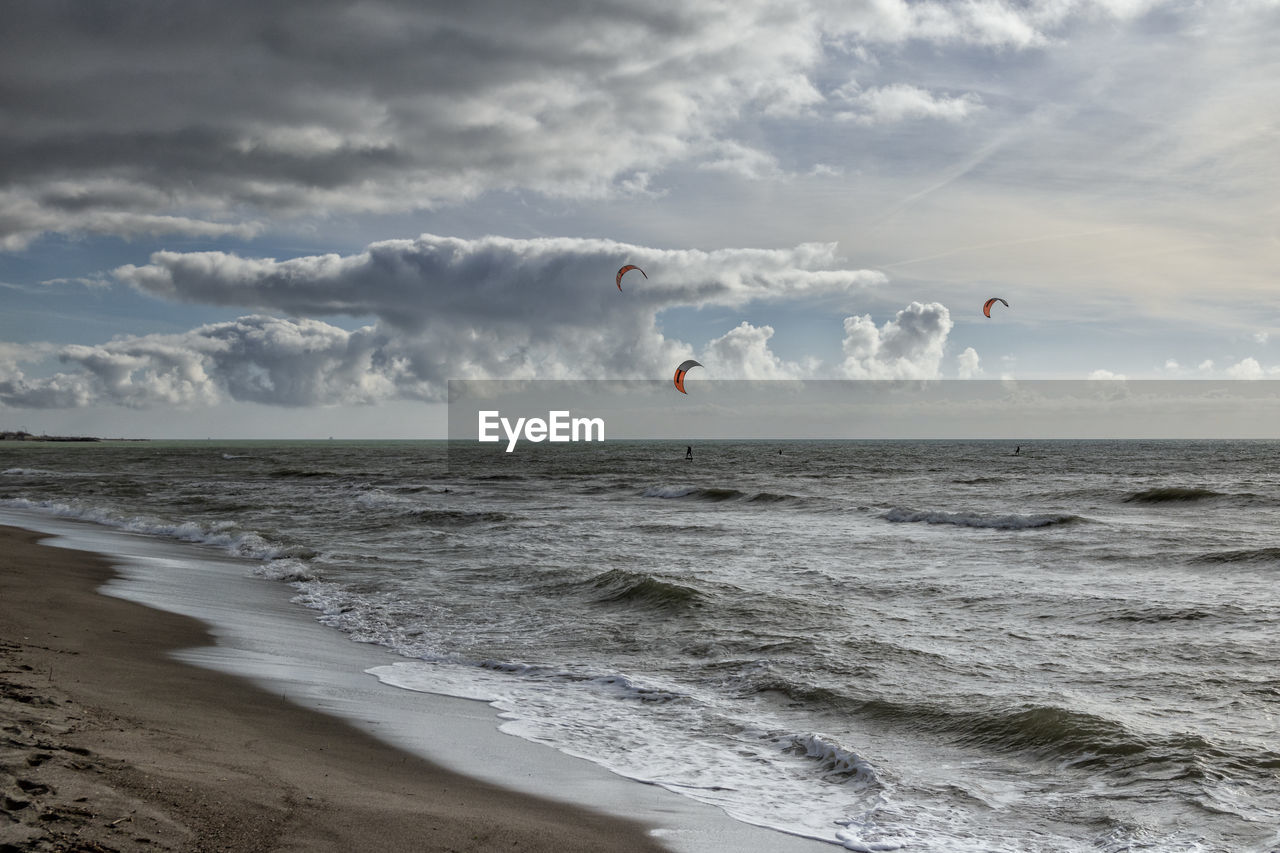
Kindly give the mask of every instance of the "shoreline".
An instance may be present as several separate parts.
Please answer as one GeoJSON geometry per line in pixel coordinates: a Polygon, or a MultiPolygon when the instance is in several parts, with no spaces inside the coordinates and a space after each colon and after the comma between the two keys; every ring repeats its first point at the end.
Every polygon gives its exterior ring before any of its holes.
{"type": "Polygon", "coordinates": [[[486,850],[662,853],[665,849],[639,823],[510,790],[448,770],[387,744],[341,719],[299,706],[244,679],[178,661],[171,652],[215,644],[208,627],[200,621],[100,593],[98,588],[120,576],[105,556],[40,543],[48,534],[0,526],[0,816],[0,847],[10,850],[341,850],[364,849],[440,851],[486,850]]]}

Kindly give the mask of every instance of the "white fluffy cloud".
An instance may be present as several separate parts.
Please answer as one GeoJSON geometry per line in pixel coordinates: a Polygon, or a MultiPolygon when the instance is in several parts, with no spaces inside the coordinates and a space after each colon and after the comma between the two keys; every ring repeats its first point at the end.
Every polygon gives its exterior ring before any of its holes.
{"type": "Polygon", "coordinates": [[[843,371],[847,377],[857,379],[929,379],[938,377],[947,337],[953,326],[948,309],[941,304],[913,302],[878,328],[870,315],[848,317],[844,321],[843,349],[845,356],[843,371]]]}
{"type": "MultiPolygon", "coordinates": [[[[229,400],[287,406],[313,406],[374,403],[393,399],[442,400],[448,378],[574,379],[579,378],[618,378],[598,365],[634,359],[650,368],[624,370],[624,375],[647,377],[666,373],[669,366],[693,354],[688,344],[665,339],[652,325],[634,324],[635,340],[618,340],[609,329],[562,346],[521,338],[513,343],[491,333],[479,338],[471,328],[412,333],[376,325],[350,331],[316,320],[251,315],[174,334],[122,337],[100,345],[0,347],[0,404],[30,408],[72,408],[104,403],[137,408],[164,407],[195,408],[229,400]],[[28,379],[18,366],[52,352],[72,370],[28,379]]],[[[951,321],[945,306],[913,303],[878,329],[869,316],[846,318],[845,361],[840,371],[825,369],[816,359],[798,363],[781,360],[768,346],[774,328],[743,323],[707,343],[699,355],[717,379],[787,379],[844,376],[869,379],[936,378],[951,321]]],[[[958,360],[976,369],[977,356],[971,347],[958,360]]]]}
{"type": "Polygon", "coordinates": [[[203,326],[182,334],[120,338],[99,346],[70,345],[57,352],[60,360],[78,370],[29,380],[10,361],[0,379],[0,403],[33,408],[62,408],[108,403],[133,407],[213,405],[225,399],[294,406],[373,402],[380,399],[418,396],[424,389],[407,370],[408,358],[398,352],[392,341],[368,327],[351,332],[314,320],[286,320],[257,315],[203,326]]]}
{"type": "Polygon", "coordinates": [[[492,237],[470,240],[424,235],[417,239],[380,242],[353,256],[326,255],[283,260],[249,259],[226,253],[155,253],[149,265],[119,267],[113,275],[144,292],[173,299],[313,316],[328,315],[377,316],[380,326],[404,339],[412,373],[426,383],[439,383],[451,377],[556,378],[643,377],[665,372],[669,363],[691,354],[688,345],[666,339],[657,329],[656,314],[672,307],[743,306],[751,302],[851,293],[886,280],[876,271],[842,269],[834,244],[808,244],[789,249],[666,250],[602,240],[555,238],[524,240],[492,237]],[[613,274],[625,262],[639,265],[649,278],[630,273],[619,294],[613,274]]]}
{"type": "MultiPolygon", "coordinates": [[[[97,346],[64,346],[57,357],[77,370],[39,379],[23,377],[13,356],[2,374],[0,401],[21,406],[76,406],[99,400],[129,406],[167,405],[198,406],[226,399],[288,405],[359,403],[395,398],[438,399],[449,378],[639,378],[665,374],[673,364],[694,354],[693,346],[662,334],[657,314],[672,307],[739,307],[754,303],[810,297],[856,296],[863,288],[886,281],[881,272],[843,269],[834,244],[807,244],[788,249],[665,250],[604,240],[486,238],[471,240],[425,235],[417,239],[379,242],[359,254],[313,256],[282,260],[245,258],[223,252],[155,253],[148,265],[119,267],[112,275],[142,292],[170,299],[288,313],[296,317],[345,315],[376,318],[376,324],[350,332],[317,319],[286,320],[261,314],[204,326],[183,334],[125,337],[97,346]],[[627,262],[639,264],[649,278],[630,273],[619,293],[613,273],[627,262]]],[[[822,374],[818,361],[784,362],[768,348],[774,328],[743,323],[705,345],[703,356],[721,378],[787,378],[822,374]]],[[[951,324],[942,307],[942,327],[907,310],[886,327],[885,344],[864,360],[874,373],[901,374],[903,362],[928,356],[911,338],[940,332],[939,349],[951,324]]]]}
{"type": "Polygon", "coordinates": [[[893,84],[861,91],[849,91],[848,87],[839,91],[848,99],[850,109],[838,112],[836,117],[862,124],[888,124],[913,119],[932,119],[959,121],[982,108],[981,98],[971,93],[954,97],[937,95],[910,84],[893,84]]]}
{"type": "Polygon", "coordinates": [[[744,321],[737,327],[720,337],[708,343],[701,357],[706,364],[716,365],[716,376],[756,380],[795,379],[805,375],[810,371],[800,365],[783,361],[770,350],[768,343],[775,330],[770,326],[756,327],[744,321]]]}
{"type": "Polygon", "coordinates": [[[1246,357],[1237,363],[1225,369],[1225,374],[1232,379],[1261,379],[1265,377],[1266,373],[1258,361],[1251,357],[1246,357]]]}
{"type": "Polygon", "coordinates": [[[964,351],[957,356],[958,379],[970,379],[978,377],[982,374],[982,370],[980,366],[980,357],[973,347],[967,347],[964,351]]]}

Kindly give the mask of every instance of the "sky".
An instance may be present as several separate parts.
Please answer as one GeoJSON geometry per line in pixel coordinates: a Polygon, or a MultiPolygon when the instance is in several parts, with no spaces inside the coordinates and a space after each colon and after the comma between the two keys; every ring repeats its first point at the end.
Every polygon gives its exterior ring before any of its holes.
{"type": "Polygon", "coordinates": [[[700,360],[706,379],[1280,379],[1280,155],[1280,1],[1053,0],[940,2],[889,0],[704,0],[400,2],[7,0],[0,36],[0,430],[148,437],[443,437],[448,380],[668,378],[685,358],[700,360]]]}

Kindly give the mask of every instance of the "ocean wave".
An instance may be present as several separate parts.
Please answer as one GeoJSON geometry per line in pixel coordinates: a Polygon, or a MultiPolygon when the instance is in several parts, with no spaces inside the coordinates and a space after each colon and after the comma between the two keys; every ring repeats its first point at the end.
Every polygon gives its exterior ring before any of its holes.
{"type": "MultiPolygon", "coordinates": [[[[818,685],[794,682],[790,680],[766,675],[762,677],[755,673],[749,673],[741,695],[761,695],[773,693],[783,696],[792,703],[799,703],[815,709],[838,711],[846,710],[861,703],[841,691],[818,685]]],[[[777,644],[777,650],[785,652],[802,652],[810,651],[799,644],[777,644]],[[792,645],[796,648],[788,648],[792,645]]],[[[745,662],[748,667],[758,666],[758,662],[753,660],[745,662]]],[[[743,662],[733,662],[736,666],[741,667],[743,662]]],[[[771,654],[779,654],[774,649],[770,649],[771,654]]],[[[719,668],[727,668],[722,663],[719,668]]]]}
{"type": "Polygon", "coordinates": [[[1182,608],[1169,608],[1154,605],[1146,607],[1130,608],[1112,613],[1100,615],[1101,621],[1154,624],[1169,622],[1195,622],[1214,618],[1222,615],[1206,609],[1190,607],[1182,608]]]}
{"type": "Polygon", "coordinates": [[[625,480],[614,480],[614,481],[603,483],[594,483],[582,487],[578,490],[578,494],[591,495],[609,494],[619,492],[632,491],[636,488],[636,484],[625,480]]]}
{"type": "Polygon", "coordinates": [[[216,547],[234,556],[266,561],[288,558],[303,560],[314,558],[315,552],[305,548],[272,542],[252,531],[236,531],[232,522],[217,522],[207,526],[192,522],[171,522],[151,517],[118,515],[104,508],[76,506],[51,500],[33,500],[22,498],[0,499],[0,505],[38,511],[59,517],[92,522],[131,532],[216,547]]]}
{"type": "Polygon", "coordinates": [[[830,737],[816,733],[791,735],[784,751],[802,756],[814,761],[822,777],[827,781],[849,784],[866,787],[879,786],[880,782],[871,764],[852,750],[842,746],[830,737]]]}
{"type": "Polygon", "coordinates": [[[1280,546],[1255,549],[1243,549],[1209,552],[1190,558],[1188,562],[1195,564],[1202,564],[1273,563],[1280,562],[1280,546]]]}
{"type": "Polygon", "coordinates": [[[1157,487],[1130,494],[1124,498],[1124,502],[1133,503],[1146,503],[1153,504],[1175,502],[1190,502],[1220,498],[1237,497],[1249,498],[1257,496],[1251,495],[1232,495],[1200,487],[1157,487]]]}
{"type": "Polygon", "coordinates": [[[62,472],[51,471],[42,469],[14,467],[4,470],[0,474],[11,476],[41,476],[52,477],[63,476],[62,472]]]}
{"type": "MultiPolygon", "coordinates": [[[[512,514],[496,511],[483,511],[424,506],[422,502],[404,494],[395,494],[377,488],[359,493],[354,499],[355,503],[365,508],[382,512],[369,514],[373,526],[384,527],[402,524],[406,518],[411,522],[452,528],[480,524],[495,524],[513,520],[512,514]]],[[[448,506],[448,498],[443,498],[444,505],[448,506]]]]}
{"type": "Polygon", "coordinates": [[[904,706],[889,702],[872,702],[866,710],[875,711],[874,715],[909,722],[926,729],[951,735],[958,744],[1031,754],[1039,758],[1064,760],[1073,765],[1082,766],[1145,753],[1153,744],[1117,721],[1093,714],[1057,706],[1028,704],[1017,707],[979,711],[946,710],[926,705],[904,706]]]}
{"type": "Polygon", "coordinates": [[[640,493],[642,497],[653,497],[667,499],[678,499],[689,498],[716,501],[730,500],[736,498],[746,497],[746,493],[735,489],[688,486],[663,485],[648,487],[640,493]]]}
{"type": "Polygon", "coordinates": [[[624,700],[663,704],[690,699],[686,694],[662,688],[646,686],[624,675],[618,674],[607,674],[585,679],[587,683],[596,688],[601,689],[617,698],[624,700]]]}
{"type": "Polygon", "coordinates": [[[598,593],[595,600],[600,603],[622,603],[647,605],[669,610],[680,610],[685,608],[703,606],[706,596],[695,588],[646,574],[613,569],[593,577],[587,584],[598,593]]]}
{"type": "Polygon", "coordinates": [[[293,468],[280,468],[268,472],[267,476],[278,478],[329,478],[341,476],[336,472],[325,470],[320,470],[293,468]]]}
{"type": "Polygon", "coordinates": [[[759,492],[750,492],[728,487],[710,487],[661,485],[646,488],[639,493],[641,497],[669,499],[684,499],[709,502],[743,501],[749,503],[788,503],[806,500],[803,496],[763,491],[759,492]]]}
{"type": "Polygon", "coordinates": [[[888,521],[898,523],[915,523],[944,524],[978,528],[1006,529],[1011,530],[1037,528],[1081,522],[1087,520],[1079,516],[1067,513],[988,515],[964,512],[922,511],[896,507],[879,516],[888,521]]]}
{"type": "Polygon", "coordinates": [[[650,522],[632,525],[629,529],[636,532],[666,535],[675,535],[717,533],[727,530],[726,525],[716,524],[670,524],[650,522]]]}
{"type": "Polygon", "coordinates": [[[459,527],[480,524],[496,524],[511,521],[515,517],[506,513],[495,511],[478,511],[452,510],[428,508],[417,508],[406,512],[405,515],[418,522],[434,526],[459,527]]]}
{"type": "Polygon", "coordinates": [[[401,506],[412,505],[412,499],[407,497],[388,493],[380,489],[374,489],[370,491],[362,492],[355,497],[355,503],[368,508],[376,508],[388,506],[401,506]]]}
{"type": "Polygon", "coordinates": [[[255,574],[269,580],[278,581],[289,583],[294,582],[315,581],[316,577],[311,571],[307,563],[300,559],[290,557],[267,560],[259,564],[254,570],[255,574]]]}

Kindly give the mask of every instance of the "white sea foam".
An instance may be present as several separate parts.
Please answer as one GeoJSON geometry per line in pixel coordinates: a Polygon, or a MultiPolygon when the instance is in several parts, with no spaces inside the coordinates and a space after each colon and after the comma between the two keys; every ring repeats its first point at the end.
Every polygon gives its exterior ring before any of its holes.
{"type": "Polygon", "coordinates": [[[362,492],[355,498],[356,503],[366,507],[377,508],[392,506],[402,506],[414,503],[412,499],[388,493],[380,489],[375,489],[362,492]]]}
{"type": "Polygon", "coordinates": [[[685,497],[698,491],[699,487],[693,486],[663,485],[648,487],[641,493],[643,497],[672,498],[678,498],[685,497]]]}
{"type": "Polygon", "coordinates": [[[105,508],[94,506],[78,506],[58,501],[45,501],[20,498],[0,499],[0,505],[43,512],[62,518],[88,521],[131,532],[216,547],[234,556],[267,561],[285,556],[287,549],[276,543],[269,542],[255,532],[233,532],[234,523],[221,521],[205,525],[190,521],[182,522],[170,522],[144,516],[123,516],[105,508]]]}
{"type": "Polygon", "coordinates": [[[861,813],[884,800],[871,764],[825,735],[787,733],[764,719],[738,719],[711,697],[621,675],[556,672],[529,665],[499,665],[490,661],[479,667],[456,664],[403,662],[368,670],[383,682],[408,689],[483,700],[497,708],[505,720],[503,731],[600,763],[623,776],[668,788],[719,807],[740,820],[834,843],[839,841],[831,818],[852,811],[861,813]],[[636,699],[645,702],[646,713],[637,715],[630,709],[636,699]],[[648,704],[656,696],[665,701],[648,704]],[[708,737],[708,727],[719,734],[708,737]]]}

